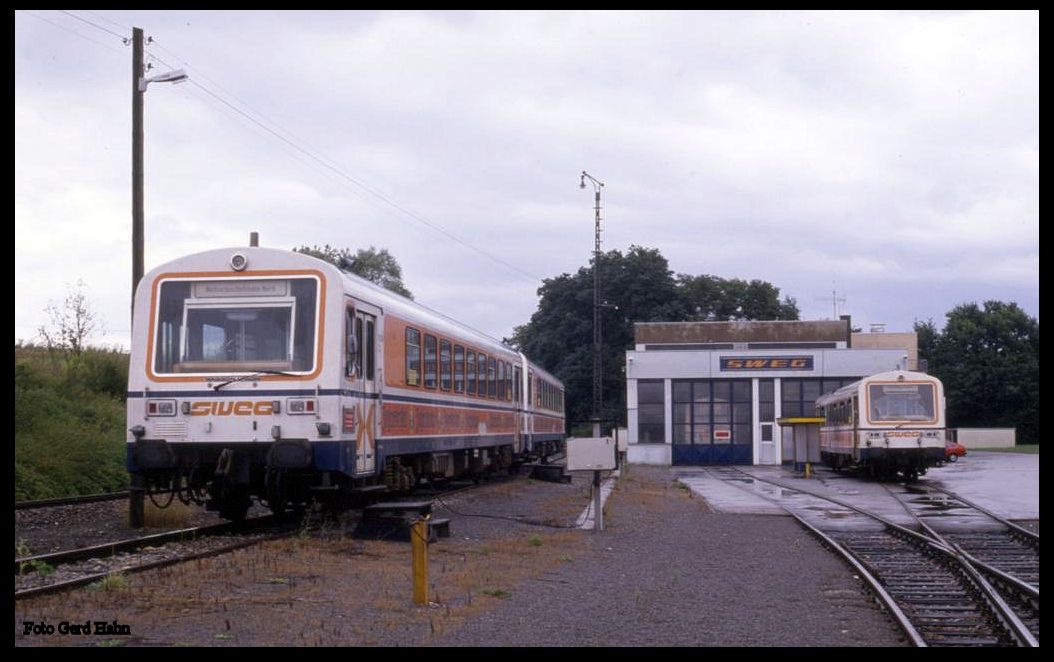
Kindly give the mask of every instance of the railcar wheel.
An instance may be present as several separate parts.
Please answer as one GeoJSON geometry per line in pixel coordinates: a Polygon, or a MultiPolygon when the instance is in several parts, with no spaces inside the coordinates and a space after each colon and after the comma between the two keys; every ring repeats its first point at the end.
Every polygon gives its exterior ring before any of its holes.
{"type": "Polygon", "coordinates": [[[248,498],[243,500],[238,500],[225,502],[220,508],[218,512],[219,516],[225,519],[236,522],[245,520],[251,503],[248,498]]]}

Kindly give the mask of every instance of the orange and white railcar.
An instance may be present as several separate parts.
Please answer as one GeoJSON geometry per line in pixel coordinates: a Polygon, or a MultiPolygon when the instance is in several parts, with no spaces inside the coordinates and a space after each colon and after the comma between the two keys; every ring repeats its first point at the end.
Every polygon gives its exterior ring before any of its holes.
{"type": "Polygon", "coordinates": [[[819,398],[816,402],[817,415],[826,419],[820,430],[820,447],[822,461],[836,469],[852,466],[864,467],[877,477],[891,477],[900,474],[911,480],[944,460],[945,436],[945,400],[942,382],[929,374],[897,370],[872,375],[819,398]]]}
{"type": "Polygon", "coordinates": [[[229,518],[243,517],[253,496],[263,499],[276,509],[328,495],[342,496],[371,484],[404,491],[420,481],[503,470],[525,456],[550,454],[560,447],[565,436],[563,384],[516,350],[453,319],[308,255],[256,247],[212,250],[168,262],[145,275],[136,291],[128,397],[128,468],[136,485],[206,502],[229,518]]]}

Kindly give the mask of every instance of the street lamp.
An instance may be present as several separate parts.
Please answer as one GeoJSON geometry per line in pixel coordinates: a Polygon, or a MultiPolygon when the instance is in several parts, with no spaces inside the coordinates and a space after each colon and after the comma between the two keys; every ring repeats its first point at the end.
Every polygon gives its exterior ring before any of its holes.
{"type": "Polygon", "coordinates": [[[182,70],[176,70],[145,78],[143,55],[143,29],[133,27],[133,40],[132,119],[133,128],[132,145],[132,213],[133,217],[132,236],[132,300],[133,316],[132,323],[134,329],[134,303],[135,291],[144,273],[143,254],[144,233],[143,172],[143,95],[151,82],[166,82],[179,83],[188,80],[187,74],[182,70]]]}
{"type": "Polygon", "coordinates": [[[594,315],[593,331],[594,341],[594,361],[592,403],[593,437],[600,437],[600,426],[602,395],[602,365],[600,304],[599,293],[599,279],[601,236],[601,189],[605,184],[590,175],[585,171],[581,171],[580,188],[585,189],[587,178],[595,189],[595,244],[593,269],[594,273],[594,303],[593,307],[594,315]]]}

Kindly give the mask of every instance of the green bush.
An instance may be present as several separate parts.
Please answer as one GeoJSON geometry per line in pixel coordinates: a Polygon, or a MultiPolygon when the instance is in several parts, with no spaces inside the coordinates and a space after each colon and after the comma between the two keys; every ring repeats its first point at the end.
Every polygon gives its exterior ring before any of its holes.
{"type": "Polygon", "coordinates": [[[46,498],[111,491],[126,488],[128,479],[125,467],[125,396],[128,357],[117,352],[101,350],[86,350],[74,361],[61,360],[38,347],[15,347],[15,500],[46,498]]]}

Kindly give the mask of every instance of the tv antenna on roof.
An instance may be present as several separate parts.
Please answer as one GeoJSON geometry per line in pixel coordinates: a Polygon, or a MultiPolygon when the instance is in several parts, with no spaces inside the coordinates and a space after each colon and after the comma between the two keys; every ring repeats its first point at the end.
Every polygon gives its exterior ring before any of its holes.
{"type": "Polygon", "coordinates": [[[833,308],[833,315],[832,319],[836,320],[839,319],[838,308],[838,303],[846,303],[847,300],[845,296],[838,297],[834,281],[832,281],[832,295],[829,297],[817,297],[818,300],[827,301],[831,301],[833,308]]]}

